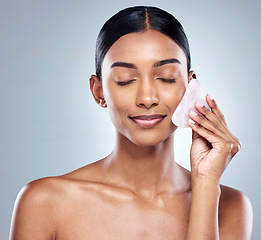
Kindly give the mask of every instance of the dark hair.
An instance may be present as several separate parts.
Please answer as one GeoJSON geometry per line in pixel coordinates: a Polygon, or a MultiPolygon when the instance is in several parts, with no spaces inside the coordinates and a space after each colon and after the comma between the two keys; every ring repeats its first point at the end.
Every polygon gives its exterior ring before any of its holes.
{"type": "Polygon", "coordinates": [[[165,11],[161,9],[154,7],[137,6],[124,9],[120,11],[109,19],[103,26],[99,33],[96,44],[95,62],[96,66],[96,74],[101,80],[101,67],[104,57],[111,46],[121,37],[129,33],[140,32],[152,29],[162,33],[168,36],[178,44],[184,52],[186,56],[187,60],[187,67],[189,72],[191,66],[191,60],[188,40],[186,36],[183,28],[179,21],[172,15],[165,11]]]}

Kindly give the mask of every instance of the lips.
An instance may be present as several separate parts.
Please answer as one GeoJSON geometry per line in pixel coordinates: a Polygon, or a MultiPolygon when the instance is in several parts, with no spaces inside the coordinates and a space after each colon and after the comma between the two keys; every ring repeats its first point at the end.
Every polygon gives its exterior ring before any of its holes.
{"type": "Polygon", "coordinates": [[[130,117],[131,121],[132,120],[138,125],[143,128],[151,128],[155,126],[161,122],[166,116],[167,115],[140,115],[138,116],[130,117]]]}

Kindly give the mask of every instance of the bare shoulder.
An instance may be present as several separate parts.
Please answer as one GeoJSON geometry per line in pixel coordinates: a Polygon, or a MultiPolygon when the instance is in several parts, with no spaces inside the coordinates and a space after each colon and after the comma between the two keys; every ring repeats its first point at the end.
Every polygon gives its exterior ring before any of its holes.
{"type": "Polygon", "coordinates": [[[233,214],[237,214],[240,212],[244,213],[246,218],[247,217],[251,217],[252,213],[252,206],[250,201],[248,197],[242,192],[236,189],[223,185],[221,185],[221,193],[219,211],[221,216],[228,213],[233,214]]]}
{"type": "Polygon", "coordinates": [[[231,188],[227,186],[221,185],[221,194],[219,208],[219,219],[220,233],[223,239],[235,239],[239,240],[242,239],[246,240],[247,239],[251,239],[252,226],[253,222],[253,212],[251,203],[249,199],[245,194],[238,190],[231,188]],[[231,238],[232,235],[235,238],[231,238]]]}
{"type": "Polygon", "coordinates": [[[97,166],[99,162],[95,162],[66,174],[59,176],[48,177],[44,178],[38,179],[29,183],[22,189],[18,195],[16,203],[22,206],[26,206],[27,204],[31,206],[37,206],[41,205],[41,209],[48,208],[49,210],[52,205],[61,203],[62,199],[68,198],[76,192],[82,184],[88,185],[88,182],[98,181],[97,166]]]}
{"type": "Polygon", "coordinates": [[[49,177],[36,180],[29,183],[20,191],[17,197],[14,209],[11,226],[10,239],[28,240],[35,239],[54,239],[58,227],[57,225],[72,207],[77,200],[82,197],[82,187],[88,185],[88,179],[91,179],[91,175],[95,175],[95,171],[93,170],[93,166],[88,166],[82,168],[61,176],[49,177]]]}
{"type": "Polygon", "coordinates": [[[61,196],[65,189],[63,186],[65,186],[65,181],[62,177],[58,176],[56,177],[49,177],[36,180],[29,183],[25,186],[22,189],[18,194],[16,204],[18,204],[18,203],[22,206],[29,204],[32,208],[32,206],[36,206],[40,204],[44,207],[50,204],[54,204],[56,199],[60,196],[61,196]]]}
{"type": "Polygon", "coordinates": [[[54,224],[55,218],[55,214],[57,203],[57,199],[59,194],[62,190],[58,186],[59,178],[51,177],[53,178],[47,178],[36,180],[27,184],[19,193],[17,197],[15,205],[12,219],[10,235],[10,239],[29,239],[53,239],[55,232],[55,228],[54,224]]]}

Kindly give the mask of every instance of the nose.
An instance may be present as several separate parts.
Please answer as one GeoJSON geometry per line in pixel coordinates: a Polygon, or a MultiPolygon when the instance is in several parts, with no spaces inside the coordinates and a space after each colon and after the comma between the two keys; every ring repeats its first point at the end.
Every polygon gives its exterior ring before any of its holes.
{"type": "Polygon", "coordinates": [[[159,104],[159,99],[157,89],[153,80],[147,79],[141,79],[140,81],[136,99],[136,105],[140,107],[149,108],[156,106],[159,104]]]}

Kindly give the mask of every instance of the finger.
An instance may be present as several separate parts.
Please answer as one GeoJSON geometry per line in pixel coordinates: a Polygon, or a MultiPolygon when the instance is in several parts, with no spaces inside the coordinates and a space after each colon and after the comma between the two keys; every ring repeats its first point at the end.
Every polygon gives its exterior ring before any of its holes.
{"type": "Polygon", "coordinates": [[[192,129],[192,142],[201,137],[199,134],[192,129]]]}
{"type": "MultiPolygon", "coordinates": [[[[223,125],[221,125],[221,129],[234,141],[235,141],[235,145],[234,148],[236,152],[240,150],[242,146],[242,145],[238,138],[234,136],[228,128],[227,124],[225,120],[225,118],[223,114],[220,110],[218,106],[217,105],[216,101],[208,94],[207,93],[206,100],[207,102],[211,109],[211,110],[218,118],[220,120],[225,124],[223,125]]],[[[215,123],[217,123],[216,120],[215,123]]]]}
{"type": "Polygon", "coordinates": [[[215,101],[209,94],[207,94],[206,99],[206,100],[208,104],[211,109],[211,110],[217,117],[220,121],[224,123],[225,126],[227,126],[227,125],[224,115],[220,110],[215,101]]]}
{"type": "Polygon", "coordinates": [[[231,142],[233,146],[232,154],[233,156],[240,150],[241,146],[241,144],[239,140],[231,133],[226,125],[221,121],[220,120],[217,115],[207,109],[206,107],[199,103],[195,103],[195,107],[204,117],[199,116],[201,115],[195,116],[190,115],[191,118],[207,129],[218,135],[226,140],[231,142]]]}
{"type": "MultiPolygon", "coordinates": [[[[219,127],[219,126],[212,121],[207,118],[206,117],[199,114],[193,111],[192,110],[189,114],[189,117],[198,124],[202,126],[204,128],[208,130],[222,138],[228,141],[229,141],[233,140],[225,133],[219,127]]],[[[221,124],[218,120],[219,124],[221,124]]],[[[207,108],[206,111],[208,111],[207,108]]],[[[211,114],[213,115],[212,112],[211,114]]]]}
{"type": "MultiPolygon", "coordinates": [[[[224,140],[228,143],[230,143],[232,147],[232,152],[231,150],[232,158],[240,149],[240,144],[234,139],[233,139],[225,133],[214,124],[205,118],[194,112],[191,112],[190,115],[191,118],[195,123],[196,124],[204,129],[205,129],[219,137],[222,141],[224,140]]],[[[213,144],[213,142],[209,142],[212,144],[213,144]]],[[[208,138],[207,140],[209,140],[208,138]]]]}
{"type": "Polygon", "coordinates": [[[204,116],[204,118],[205,118],[211,122],[213,124],[211,124],[206,121],[201,120],[203,121],[201,122],[205,122],[205,123],[204,127],[206,127],[205,125],[209,125],[212,131],[214,127],[217,128],[218,128],[225,134],[232,138],[232,136],[226,125],[219,119],[217,115],[216,115],[208,109],[203,105],[197,102],[196,101],[195,107],[198,112],[204,116]]]}
{"type": "Polygon", "coordinates": [[[199,125],[194,121],[191,119],[189,119],[188,123],[189,125],[192,129],[194,131],[199,135],[206,139],[213,147],[220,151],[227,151],[227,155],[232,149],[232,145],[230,141],[228,141],[221,137],[217,135],[211,131],[199,125]]]}

